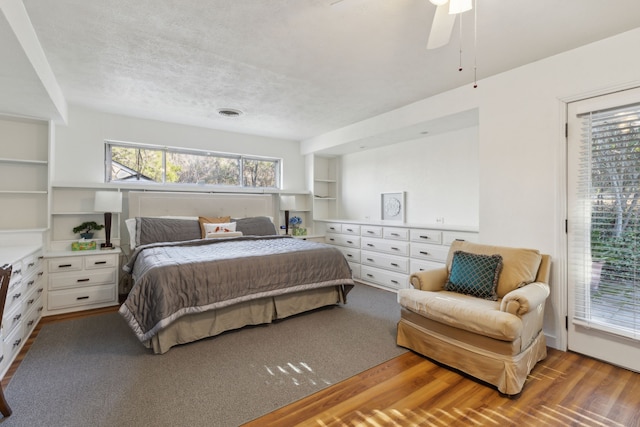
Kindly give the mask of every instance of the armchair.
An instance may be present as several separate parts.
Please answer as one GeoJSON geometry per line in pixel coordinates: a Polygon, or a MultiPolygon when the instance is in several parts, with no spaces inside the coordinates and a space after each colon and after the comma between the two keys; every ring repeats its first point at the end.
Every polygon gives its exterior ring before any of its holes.
{"type": "Polygon", "coordinates": [[[399,289],[398,301],[401,306],[401,318],[397,326],[397,344],[491,384],[504,394],[513,395],[520,393],[528,375],[536,363],[546,357],[546,342],[542,328],[545,302],[550,293],[548,283],[550,268],[550,256],[541,254],[536,250],[485,245],[455,240],[450,247],[445,268],[412,273],[410,280],[413,289],[399,289]]]}

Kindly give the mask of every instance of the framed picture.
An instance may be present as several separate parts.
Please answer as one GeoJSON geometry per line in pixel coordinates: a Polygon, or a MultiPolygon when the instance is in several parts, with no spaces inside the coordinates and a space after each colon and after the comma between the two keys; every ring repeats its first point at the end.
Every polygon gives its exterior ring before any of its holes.
{"type": "Polygon", "coordinates": [[[392,192],[388,193],[381,193],[381,220],[391,221],[404,222],[405,218],[405,192],[392,192]]]}

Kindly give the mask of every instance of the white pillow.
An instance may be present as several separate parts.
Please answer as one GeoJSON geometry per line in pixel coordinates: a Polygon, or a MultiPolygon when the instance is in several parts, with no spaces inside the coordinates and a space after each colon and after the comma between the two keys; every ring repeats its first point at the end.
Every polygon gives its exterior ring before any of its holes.
{"type": "Polygon", "coordinates": [[[230,223],[204,223],[205,232],[206,234],[215,233],[223,233],[236,232],[236,225],[235,221],[230,223]]]}

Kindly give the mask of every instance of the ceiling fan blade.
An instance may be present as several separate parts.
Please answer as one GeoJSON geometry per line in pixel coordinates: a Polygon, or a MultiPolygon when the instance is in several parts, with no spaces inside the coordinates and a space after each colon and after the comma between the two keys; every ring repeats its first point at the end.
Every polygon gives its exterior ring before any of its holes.
{"type": "Polygon", "coordinates": [[[427,49],[435,49],[446,45],[450,40],[457,14],[449,14],[449,4],[444,4],[437,7],[434,17],[427,45],[427,49]]]}

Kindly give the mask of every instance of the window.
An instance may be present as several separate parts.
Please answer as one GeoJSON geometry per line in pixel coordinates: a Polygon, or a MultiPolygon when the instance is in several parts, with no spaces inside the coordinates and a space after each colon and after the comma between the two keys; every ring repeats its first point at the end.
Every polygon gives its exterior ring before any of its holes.
{"type": "Polygon", "coordinates": [[[570,240],[570,252],[573,270],[580,285],[576,287],[574,322],[593,328],[607,331],[630,338],[640,339],[640,104],[592,112],[579,116],[582,128],[581,143],[577,154],[579,165],[576,188],[578,197],[572,219],[576,231],[570,240]]]}
{"type": "Polygon", "coordinates": [[[280,188],[280,168],[281,160],[277,159],[194,150],[106,141],[106,182],[148,182],[168,184],[200,184],[231,187],[266,188],[280,188]]]}

